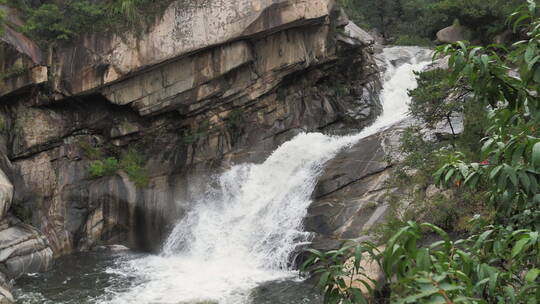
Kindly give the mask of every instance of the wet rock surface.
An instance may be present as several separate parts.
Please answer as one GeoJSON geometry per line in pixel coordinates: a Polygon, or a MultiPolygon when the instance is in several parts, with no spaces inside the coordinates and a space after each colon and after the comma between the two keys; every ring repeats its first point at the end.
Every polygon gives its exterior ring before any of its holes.
{"type": "MultiPolygon", "coordinates": [[[[24,273],[46,270],[53,258],[103,245],[118,244],[150,251],[159,250],[171,228],[187,211],[200,183],[210,183],[212,175],[237,163],[262,161],[280,145],[301,132],[331,132],[340,134],[369,125],[381,112],[379,93],[381,86],[380,76],[371,45],[375,40],[333,8],[334,0],[240,1],[231,7],[222,0],[207,0],[196,6],[184,7],[181,0],[174,2],[164,15],[143,37],[90,36],[54,50],[53,54],[38,52],[35,44],[9,29],[9,46],[2,45],[8,55],[1,60],[0,71],[6,71],[18,64],[26,68],[25,72],[0,84],[0,163],[8,182],[0,175],[0,216],[8,215],[0,223],[0,263],[7,281],[24,273]],[[138,152],[148,179],[147,185],[139,185],[123,170],[92,178],[87,168],[96,160],[117,159],[134,150],[138,152]],[[217,22],[208,24],[208,17],[217,22]]],[[[360,231],[382,216],[384,208],[380,195],[388,167],[381,159],[385,138],[374,136],[332,161],[317,187],[316,200],[310,211],[307,225],[329,244],[336,237],[356,237],[360,231]],[[370,214],[356,220],[353,215],[370,214]]],[[[261,288],[256,296],[262,303],[319,303],[304,283],[276,283],[261,288]],[[278,301],[268,297],[269,292],[284,296],[278,301]]]]}
{"type": "Polygon", "coordinates": [[[283,281],[271,282],[263,284],[255,289],[252,293],[251,300],[253,304],[319,304],[323,303],[323,299],[314,285],[308,282],[303,282],[288,280],[283,281]]]}
{"type": "MultiPolygon", "coordinates": [[[[38,230],[32,226],[22,222],[10,213],[10,208],[13,202],[14,188],[8,176],[0,169],[0,263],[0,303],[14,303],[14,298],[10,291],[14,280],[27,273],[44,271],[49,270],[52,265],[53,256],[53,252],[46,237],[38,230]]],[[[2,166],[10,173],[11,165],[9,161],[1,154],[3,161],[2,166]]]]}
{"type": "MultiPolygon", "coordinates": [[[[230,6],[220,6],[221,0],[209,0],[198,6],[186,8],[179,1],[172,4],[160,21],[137,42],[108,35],[89,37],[54,51],[55,62],[43,62],[48,78],[0,89],[1,138],[10,168],[8,174],[15,188],[11,209],[26,223],[34,226],[45,235],[56,257],[96,246],[117,243],[147,250],[159,250],[172,225],[184,215],[199,184],[210,182],[213,174],[240,162],[261,162],[282,143],[302,132],[342,132],[349,129],[360,129],[374,120],[382,112],[378,95],[381,88],[379,72],[370,47],[374,39],[333,8],[333,1],[321,0],[245,1],[230,6]],[[147,185],[139,186],[122,170],[93,179],[87,169],[96,160],[119,159],[132,149],[138,152],[149,180],[147,185]],[[198,35],[203,16],[216,16],[217,24],[207,24],[216,34],[198,35]]],[[[31,56],[11,44],[0,70],[7,70],[17,62],[29,67],[36,65],[31,56]]]]}
{"type": "Polygon", "coordinates": [[[411,122],[406,120],[395,125],[381,132],[363,139],[348,149],[340,153],[326,165],[323,173],[315,189],[313,202],[308,211],[308,215],[305,221],[306,230],[317,233],[311,247],[323,250],[335,249],[340,246],[342,240],[353,239],[364,239],[367,231],[376,224],[383,220],[389,207],[386,198],[386,193],[390,190],[386,182],[391,177],[393,164],[388,160],[387,155],[398,142],[402,132],[411,122]]]}

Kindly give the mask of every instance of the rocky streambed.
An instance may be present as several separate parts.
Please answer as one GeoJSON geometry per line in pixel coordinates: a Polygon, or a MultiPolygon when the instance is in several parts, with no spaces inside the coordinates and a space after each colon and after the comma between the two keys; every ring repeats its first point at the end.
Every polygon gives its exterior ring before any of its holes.
{"type": "MultiPolygon", "coordinates": [[[[161,18],[139,37],[95,34],[47,51],[11,27],[2,34],[0,72],[16,68],[24,71],[0,83],[0,174],[0,247],[0,297],[11,303],[10,287],[16,278],[15,293],[19,303],[178,303],[204,301],[226,303],[318,303],[320,298],[310,285],[299,281],[290,259],[311,240],[317,248],[333,248],[343,238],[356,238],[385,215],[386,206],[381,194],[391,166],[384,159],[385,149],[401,128],[385,129],[402,118],[413,71],[429,52],[419,48],[394,48],[377,63],[372,37],[349,20],[332,0],[241,0],[230,6],[226,0],[207,0],[203,6],[189,6],[174,0],[161,18]],[[384,76],[401,73],[388,98],[396,102],[388,108],[397,114],[366,130],[383,111],[380,95],[384,76]],[[116,162],[115,171],[91,175],[89,168],[103,162],[116,162]],[[97,247],[121,244],[138,251],[95,251],[97,247]]],[[[16,11],[10,12],[10,22],[20,24],[16,11]]]]}

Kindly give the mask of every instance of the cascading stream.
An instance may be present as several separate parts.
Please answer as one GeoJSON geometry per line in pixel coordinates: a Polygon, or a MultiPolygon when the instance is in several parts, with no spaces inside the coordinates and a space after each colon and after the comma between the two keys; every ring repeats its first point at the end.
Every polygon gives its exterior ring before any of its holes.
{"type": "Polygon", "coordinates": [[[263,282],[297,276],[289,264],[291,256],[300,246],[309,242],[309,234],[303,231],[302,222],[311,203],[311,196],[319,175],[324,168],[324,164],[345,148],[400,121],[406,116],[409,98],[406,91],[417,86],[413,70],[420,70],[431,62],[429,50],[413,47],[386,48],[381,55],[387,65],[382,95],[383,113],[374,124],[357,134],[349,136],[330,136],[319,133],[304,133],[283,144],[263,164],[246,164],[238,165],[213,178],[216,185],[205,191],[192,204],[193,208],[176,226],[168,238],[161,255],[146,257],[125,262],[109,271],[118,275],[137,278],[136,283],[126,290],[109,290],[103,303],[117,304],[126,303],[199,303],[203,301],[211,301],[223,304],[240,304],[248,302],[250,290],[263,282]],[[405,61],[397,68],[394,61],[405,61]]]}

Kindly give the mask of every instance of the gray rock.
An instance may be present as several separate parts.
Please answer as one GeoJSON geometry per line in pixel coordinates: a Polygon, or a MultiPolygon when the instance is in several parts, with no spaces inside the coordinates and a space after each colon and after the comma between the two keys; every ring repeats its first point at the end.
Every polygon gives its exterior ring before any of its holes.
{"type": "Polygon", "coordinates": [[[512,37],[514,34],[511,30],[507,30],[495,36],[493,40],[494,43],[499,44],[505,45],[511,42],[512,37]]]}
{"type": "Polygon", "coordinates": [[[51,249],[48,247],[40,251],[35,251],[29,254],[22,256],[18,256],[8,259],[5,263],[9,273],[13,278],[17,278],[27,273],[42,272],[48,270],[52,265],[53,253],[51,249]]]}
{"type": "Polygon", "coordinates": [[[6,175],[1,169],[0,171],[0,219],[4,218],[6,215],[11,206],[12,201],[13,197],[13,186],[6,175]]]}
{"type": "Polygon", "coordinates": [[[460,41],[469,41],[472,37],[472,31],[466,27],[459,24],[458,22],[453,25],[445,28],[437,32],[437,43],[443,44],[448,43],[452,43],[460,41]]]}
{"type": "Polygon", "coordinates": [[[11,304],[15,303],[15,300],[12,294],[9,290],[5,288],[0,286],[0,304],[11,304]]]}
{"type": "Polygon", "coordinates": [[[2,221],[4,227],[0,232],[0,264],[3,264],[7,270],[7,275],[11,278],[16,278],[26,273],[45,271],[49,269],[52,264],[53,253],[44,236],[36,229],[9,216],[2,221]]]}
{"type": "Polygon", "coordinates": [[[374,44],[375,40],[370,34],[359,27],[353,22],[349,21],[347,25],[344,26],[343,34],[338,37],[343,42],[352,45],[357,45],[368,46],[374,44]]]}
{"type": "Polygon", "coordinates": [[[379,133],[363,139],[353,146],[340,153],[326,165],[325,169],[318,181],[314,194],[315,200],[309,208],[305,223],[306,229],[316,234],[312,247],[323,250],[333,249],[339,245],[340,240],[353,239],[364,239],[367,231],[375,225],[383,220],[388,210],[388,205],[386,201],[386,193],[390,190],[385,183],[391,175],[392,165],[386,158],[387,153],[397,144],[401,131],[411,122],[403,122],[379,133]]]}
{"type": "Polygon", "coordinates": [[[265,283],[258,287],[252,292],[251,299],[251,303],[256,304],[319,304],[323,303],[320,293],[313,284],[305,282],[301,282],[290,280],[285,280],[283,281],[277,281],[265,283]]]}

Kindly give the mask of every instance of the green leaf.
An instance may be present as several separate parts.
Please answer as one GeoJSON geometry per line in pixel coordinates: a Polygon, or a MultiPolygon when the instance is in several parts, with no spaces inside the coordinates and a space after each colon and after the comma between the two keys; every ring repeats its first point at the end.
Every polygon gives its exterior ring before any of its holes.
{"type": "Polygon", "coordinates": [[[426,248],[421,248],[420,250],[419,248],[416,258],[416,264],[419,270],[424,271],[430,271],[431,267],[431,258],[429,254],[429,250],[426,248]]]}
{"type": "Polygon", "coordinates": [[[524,150],[526,145],[520,145],[519,147],[515,149],[512,155],[512,162],[514,165],[518,164],[521,159],[523,155],[524,150]]]}
{"type": "Polygon", "coordinates": [[[519,255],[530,240],[528,237],[526,238],[520,239],[520,240],[516,242],[516,243],[512,249],[511,254],[512,258],[514,258],[519,255]]]}
{"type": "Polygon", "coordinates": [[[512,183],[515,187],[518,187],[518,182],[516,172],[514,168],[510,166],[505,166],[504,171],[512,183]]]}
{"type": "Polygon", "coordinates": [[[527,192],[530,191],[531,182],[530,181],[528,174],[522,171],[519,171],[518,174],[520,181],[523,186],[523,187],[527,192]]]}
{"type": "Polygon", "coordinates": [[[327,271],[321,275],[321,277],[319,281],[319,287],[322,288],[326,287],[331,273],[327,271]]]}
{"type": "Polygon", "coordinates": [[[455,169],[453,168],[451,168],[446,174],[444,180],[444,181],[447,185],[450,179],[453,175],[455,173],[455,169]]]}
{"type": "Polygon", "coordinates": [[[500,165],[496,167],[490,172],[489,178],[491,179],[495,179],[496,177],[499,173],[503,167],[504,166],[500,165]]]}
{"type": "Polygon", "coordinates": [[[368,304],[368,303],[364,296],[359,289],[355,288],[351,288],[350,290],[352,294],[354,302],[360,304],[368,304]]]}
{"type": "Polygon", "coordinates": [[[524,59],[527,64],[528,64],[532,61],[535,56],[537,52],[537,47],[535,42],[530,42],[532,43],[529,43],[524,55],[524,59]]]}
{"type": "Polygon", "coordinates": [[[484,243],[488,236],[494,232],[495,231],[491,229],[491,230],[484,231],[479,237],[475,245],[476,248],[480,248],[484,243]]]}
{"type": "Polygon", "coordinates": [[[422,292],[417,293],[404,298],[402,301],[404,303],[420,303],[419,299],[423,299],[438,293],[439,289],[433,286],[428,286],[428,287],[422,290],[422,292]]]}
{"type": "Polygon", "coordinates": [[[526,275],[525,278],[526,281],[530,283],[534,282],[540,273],[540,269],[536,268],[532,268],[534,269],[529,270],[526,275]]]}
{"type": "Polygon", "coordinates": [[[533,166],[537,169],[540,169],[540,142],[539,142],[535,144],[532,149],[532,162],[533,166]]]}
{"type": "Polygon", "coordinates": [[[537,67],[535,70],[534,77],[535,78],[533,78],[536,83],[540,83],[540,67],[537,67]]]}
{"type": "Polygon", "coordinates": [[[469,173],[469,168],[463,163],[459,163],[458,165],[458,169],[459,169],[461,173],[464,178],[468,178],[467,177],[469,173]]]}

